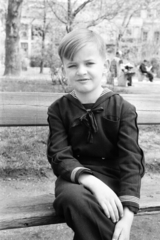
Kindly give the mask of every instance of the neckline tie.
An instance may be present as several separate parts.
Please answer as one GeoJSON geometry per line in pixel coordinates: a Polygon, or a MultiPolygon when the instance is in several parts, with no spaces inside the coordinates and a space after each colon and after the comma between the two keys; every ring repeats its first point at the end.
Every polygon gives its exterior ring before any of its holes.
{"type": "Polygon", "coordinates": [[[93,141],[93,134],[97,132],[98,131],[98,127],[97,122],[95,116],[95,114],[102,112],[104,110],[103,107],[100,107],[98,108],[85,110],[88,111],[79,118],[81,123],[87,127],[88,128],[88,132],[87,141],[88,143],[92,143],[93,141]]]}

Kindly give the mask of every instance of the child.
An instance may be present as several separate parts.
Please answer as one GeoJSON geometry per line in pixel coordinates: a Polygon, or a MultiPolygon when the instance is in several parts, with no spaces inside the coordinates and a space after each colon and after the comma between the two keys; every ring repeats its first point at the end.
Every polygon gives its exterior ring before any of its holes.
{"type": "Polygon", "coordinates": [[[137,116],[135,107],[126,101],[119,95],[107,89],[102,89],[101,84],[105,64],[106,54],[106,47],[101,37],[96,33],[86,29],[74,30],[66,35],[59,46],[59,53],[63,66],[63,72],[68,81],[74,89],[70,94],[66,94],[51,105],[48,110],[49,134],[47,152],[48,159],[52,166],[54,172],[57,177],[55,189],[55,195],[54,208],[59,215],[63,215],[68,226],[72,228],[75,234],[73,240],[129,240],[130,231],[134,215],[138,211],[139,205],[141,178],[144,173],[144,160],[143,153],[138,144],[138,137],[137,116]]]}

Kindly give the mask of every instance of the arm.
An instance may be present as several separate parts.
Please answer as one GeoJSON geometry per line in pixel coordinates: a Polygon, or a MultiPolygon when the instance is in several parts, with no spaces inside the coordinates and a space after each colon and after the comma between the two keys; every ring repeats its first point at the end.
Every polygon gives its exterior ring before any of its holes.
{"type": "Polygon", "coordinates": [[[116,223],[115,230],[113,235],[112,240],[130,240],[130,232],[132,224],[134,217],[134,213],[137,213],[139,206],[141,179],[144,173],[144,159],[143,152],[140,148],[138,142],[138,133],[137,118],[137,114],[134,106],[124,102],[121,113],[121,119],[120,124],[118,141],[119,157],[119,163],[121,176],[120,177],[120,193],[119,197],[123,205],[123,217],[116,223]]]}
{"type": "Polygon", "coordinates": [[[100,205],[107,217],[112,219],[113,222],[116,223],[115,229],[112,240],[129,240],[130,232],[134,216],[133,212],[132,212],[126,207],[123,208],[121,203],[119,199],[113,191],[105,184],[100,180],[93,176],[92,175],[82,174],[79,178],[79,183],[81,184],[92,192],[95,197],[97,201],[100,205]]]}
{"type": "Polygon", "coordinates": [[[119,133],[118,141],[119,157],[119,163],[121,176],[120,177],[120,192],[119,197],[123,205],[129,207],[132,211],[131,207],[135,209],[135,213],[138,211],[139,207],[140,191],[141,183],[141,179],[144,173],[144,157],[143,152],[139,146],[138,141],[138,137],[137,114],[134,107],[134,106],[131,105],[124,102],[124,106],[123,106],[121,119],[119,133]]]}
{"type": "Polygon", "coordinates": [[[74,158],[71,145],[70,146],[67,131],[65,126],[63,120],[66,117],[62,117],[62,115],[60,109],[64,109],[64,106],[60,105],[59,101],[57,101],[49,107],[48,111],[48,115],[49,133],[47,144],[47,156],[48,160],[50,163],[56,176],[62,176],[65,180],[75,182],[76,180],[76,173],[83,171],[91,172],[90,170],[83,167],[76,158],[74,158]]]}
{"type": "Polygon", "coordinates": [[[78,181],[81,184],[92,192],[96,199],[99,204],[103,210],[105,214],[108,218],[111,218],[113,222],[117,222],[123,215],[123,208],[121,203],[118,197],[111,188],[110,188],[104,183],[99,179],[92,175],[86,174],[81,174],[78,181]]]}

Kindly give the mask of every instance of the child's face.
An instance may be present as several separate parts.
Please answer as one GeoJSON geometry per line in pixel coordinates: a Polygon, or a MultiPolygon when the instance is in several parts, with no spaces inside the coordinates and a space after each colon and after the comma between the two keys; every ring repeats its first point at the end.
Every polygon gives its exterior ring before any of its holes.
{"type": "Polygon", "coordinates": [[[70,85],[72,85],[76,92],[83,93],[89,93],[93,92],[98,91],[101,86],[101,82],[104,70],[105,59],[101,56],[98,49],[96,45],[92,43],[88,43],[88,44],[79,50],[75,55],[73,59],[73,61],[65,58],[63,60],[63,66],[64,74],[67,79],[68,80],[70,85]]]}

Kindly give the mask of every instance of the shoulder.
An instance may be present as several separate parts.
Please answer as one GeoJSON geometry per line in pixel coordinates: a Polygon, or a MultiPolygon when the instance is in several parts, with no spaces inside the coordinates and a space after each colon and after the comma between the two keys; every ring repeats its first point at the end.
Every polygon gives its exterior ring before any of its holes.
{"type": "Polygon", "coordinates": [[[113,102],[111,103],[119,107],[123,107],[121,106],[126,107],[131,107],[132,108],[133,107],[134,109],[134,105],[133,105],[129,102],[127,100],[126,101],[124,97],[117,93],[113,94],[110,98],[110,101],[113,102]]]}
{"type": "Polygon", "coordinates": [[[120,117],[125,114],[129,114],[131,112],[136,112],[136,109],[134,105],[133,105],[122,97],[120,94],[116,94],[112,95],[109,99],[109,101],[107,105],[107,112],[114,115],[118,115],[120,117]]]}
{"type": "Polygon", "coordinates": [[[48,108],[48,113],[52,112],[53,111],[57,111],[57,110],[65,108],[68,104],[68,99],[69,98],[65,97],[71,94],[65,94],[65,95],[59,98],[52,103],[48,108]]]}

